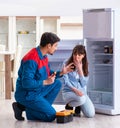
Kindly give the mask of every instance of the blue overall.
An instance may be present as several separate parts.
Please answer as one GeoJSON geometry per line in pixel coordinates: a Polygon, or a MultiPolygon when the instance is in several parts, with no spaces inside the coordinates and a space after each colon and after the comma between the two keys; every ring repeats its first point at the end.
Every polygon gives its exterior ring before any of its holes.
{"type": "Polygon", "coordinates": [[[56,116],[56,112],[55,110],[52,106],[52,104],[61,88],[61,83],[57,78],[61,77],[60,76],[60,71],[57,71],[56,78],[54,83],[49,85],[43,85],[43,80],[46,80],[48,77],[50,75],[55,71],[51,70],[49,65],[47,55],[43,56],[40,50],[39,46],[36,48],[34,48],[25,55],[22,60],[21,63],[18,73],[18,78],[16,84],[15,98],[17,102],[18,102],[26,107],[26,116],[28,120],[38,120],[48,122],[54,121],[56,116]]]}

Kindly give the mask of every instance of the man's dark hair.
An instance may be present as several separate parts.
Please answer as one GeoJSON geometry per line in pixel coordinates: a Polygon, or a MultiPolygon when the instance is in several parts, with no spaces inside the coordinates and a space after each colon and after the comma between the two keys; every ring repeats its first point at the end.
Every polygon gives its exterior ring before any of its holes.
{"type": "Polygon", "coordinates": [[[40,42],[40,46],[44,47],[45,46],[50,43],[52,45],[55,43],[60,41],[60,38],[55,34],[50,32],[46,32],[42,34],[40,42]]]}

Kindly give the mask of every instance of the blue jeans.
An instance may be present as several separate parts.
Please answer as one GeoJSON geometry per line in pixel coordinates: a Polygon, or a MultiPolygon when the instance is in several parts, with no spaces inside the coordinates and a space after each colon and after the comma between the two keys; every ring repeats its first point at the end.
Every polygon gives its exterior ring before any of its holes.
{"type": "Polygon", "coordinates": [[[65,92],[61,95],[63,95],[63,98],[66,104],[69,103],[70,106],[74,107],[81,106],[81,110],[86,117],[90,118],[94,117],[95,113],[95,109],[93,104],[91,100],[88,96],[87,94],[86,94],[82,96],[78,96],[73,92],[65,92]]]}
{"type": "Polygon", "coordinates": [[[26,115],[28,120],[38,120],[47,122],[51,122],[51,121],[55,120],[56,116],[56,112],[54,108],[53,109],[52,104],[55,99],[57,95],[60,90],[61,86],[61,82],[59,80],[55,80],[55,82],[53,84],[44,86],[44,87],[40,93],[38,94],[34,93],[33,95],[34,95],[34,98],[31,98],[32,96],[28,97],[26,96],[24,101],[17,101],[22,104],[26,107],[26,115]]]}

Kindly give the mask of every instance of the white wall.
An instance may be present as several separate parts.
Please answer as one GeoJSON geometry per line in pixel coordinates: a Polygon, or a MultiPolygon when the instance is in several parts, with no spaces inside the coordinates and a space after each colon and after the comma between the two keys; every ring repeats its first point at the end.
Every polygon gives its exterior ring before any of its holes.
{"type": "Polygon", "coordinates": [[[81,9],[90,8],[119,8],[120,6],[120,0],[19,0],[21,1],[13,0],[0,0],[0,15],[2,16],[7,15],[11,16],[16,15],[27,15],[25,16],[34,15],[39,16],[43,15],[46,16],[51,15],[51,16],[55,15],[64,16],[74,16],[74,15],[78,16],[80,12],[81,9]]]}

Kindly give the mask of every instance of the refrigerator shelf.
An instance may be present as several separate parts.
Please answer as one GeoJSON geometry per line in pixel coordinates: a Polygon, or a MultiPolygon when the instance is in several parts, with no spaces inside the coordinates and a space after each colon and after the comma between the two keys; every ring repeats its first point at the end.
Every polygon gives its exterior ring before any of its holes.
{"type": "Polygon", "coordinates": [[[105,53],[99,52],[101,53],[95,53],[94,56],[113,56],[113,54],[109,53],[105,53]]]}
{"type": "Polygon", "coordinates": [[[94,66],[113,66],[113,64],[101,64],[103,63],[99,64],[94,64],[93,62],[94,66]]]}
{"type": "Polygon", "coordinates": [[[112,88],[102,88],[98,89],[93,89],[87,92],[93,92],[104,93],[108,93],[112,94],[113,92],[112,93],[112,88]]]}

